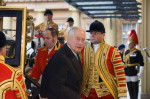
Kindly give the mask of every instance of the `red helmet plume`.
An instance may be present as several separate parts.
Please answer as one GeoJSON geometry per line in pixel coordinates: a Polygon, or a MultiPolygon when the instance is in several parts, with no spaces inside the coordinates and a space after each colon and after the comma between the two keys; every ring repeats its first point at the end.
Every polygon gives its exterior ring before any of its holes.
{"type": "Polygon", "coordinates": [[[129,44],[133,42],[134,43],[137,45],[138,45],[138,38],[136,33],[135,30],[131,30],[131,31],[128,37],[129,44]]]}

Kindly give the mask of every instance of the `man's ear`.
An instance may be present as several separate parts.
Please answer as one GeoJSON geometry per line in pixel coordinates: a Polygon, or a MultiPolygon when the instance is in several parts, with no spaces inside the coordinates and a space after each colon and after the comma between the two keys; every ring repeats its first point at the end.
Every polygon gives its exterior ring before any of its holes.
{"type": "Polygon", "coordinates": [[[6,46],[5,46],[1,48],[0,55],[1,55],[5,57],[6,55],[6,46]]]}
{"type": "Polygon", "coordinates": [[[54,36],[54,41],[57,41],[58,37],[56,36],[54,36]]]}
{"type": "Polygon", "coordinates": [[[105,36],[105,33],[103,33],[103,36],[105,36]]]}

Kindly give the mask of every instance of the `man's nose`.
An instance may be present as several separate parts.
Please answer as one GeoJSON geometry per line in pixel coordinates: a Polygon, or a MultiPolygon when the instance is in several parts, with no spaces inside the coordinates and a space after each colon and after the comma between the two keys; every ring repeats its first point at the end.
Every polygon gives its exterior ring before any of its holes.
{"type": "Polygon", "coordinates": [[[82,45],[85,43],[83,42],[85,41],[81,40],[78,42],[82,45]]]}

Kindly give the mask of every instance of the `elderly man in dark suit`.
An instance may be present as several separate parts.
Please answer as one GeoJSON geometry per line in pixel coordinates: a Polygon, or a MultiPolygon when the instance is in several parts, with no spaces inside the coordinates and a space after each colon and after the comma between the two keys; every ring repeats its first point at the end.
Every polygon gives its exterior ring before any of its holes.
{"type": "Polygon", "coordinates": [[[81,62],[79,56],[78,58],[78,53],[81,52],[85,42],[85,33],[82,29],[75,27],[73,27],[69,32],[67,40],[67,43],[59,50],[58,50],[49,62],[45,69],[43,73],[41,87],[41,91],[40,96],[41,94],[42,99],[81,99],[80,91],[83,73],[82,68],[81,62]]]}

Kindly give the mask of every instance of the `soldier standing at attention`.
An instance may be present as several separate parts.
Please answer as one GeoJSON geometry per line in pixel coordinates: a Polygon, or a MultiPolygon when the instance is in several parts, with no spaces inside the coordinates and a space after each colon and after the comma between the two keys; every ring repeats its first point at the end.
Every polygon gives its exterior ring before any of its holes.
{"type": "Polygon", "coordinates": [[[46,22],[40,24],[36,26],[35,25],[35,30],[41,30],[43,33],[46,29],[50,28],[54,28],[52,29],[58,30],[58,25],[57,24],[53,22],[52,17],[53,19],[53,12],[50,10],[46,10],[44,14],[46,21],[46,22]]]}
{"type": "Polygon", "coordinates": [[[128,38],[129,48],[125,53],[125,56],[124,54],[123,59],[125,63],[125,70],[126,78],[127,86],[129,91],[130,99],[138,99],[138,92],[139,84],[138,86],[139,80],[140,79],[142,75],[144,70],[144,66],[143,57],[140,50],[139,50],[135,48],[136,46],[137,44],[138,46],[138,40],[135,30],[131,30],[131,32],[128,38]]]}

